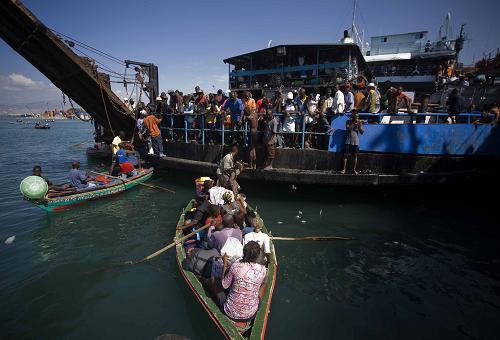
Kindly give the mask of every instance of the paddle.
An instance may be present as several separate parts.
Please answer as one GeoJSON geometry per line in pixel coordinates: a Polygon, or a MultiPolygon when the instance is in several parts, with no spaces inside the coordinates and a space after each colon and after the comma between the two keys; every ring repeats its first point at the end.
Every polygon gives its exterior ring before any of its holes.
{"type": "Polygon", "coordinates": [[[272,236],[270,237],[274,242],[274,240],[287,241],[295,241],[310,240],[314,241],[333,240],[354,240],[354,238],[347,237],[331,236],[316,236],[296,237],[282,237],[272,236]]]}
{"type": "MultiPolygon", "coordinates": [[[[159,186],[149,184],[145,183],[139,183],[137,184],[141,185],[155,189],[156,189],[173,193],[174,195],[175,193],[175,191],[159,186]]],[[[120,177],[113,176],[106,173],[102,173],[94,171],[89,171],[92,173],[106,176],[124,181],[125,182],[130,182],[130,180],[124,179],[120,177]]]]}
{"type": "Polygon", "coordinates": [[[191,237],[204,230],[210,227],[212,224],[207,224],[197,229],[190,233],[178,239],[174,238],[174,242],[173,242],[151,254],[139,260],[133,261],[132,260],[108,267],[89,272],[86,272],[82,274],[88,276],[103,272],[114,270],[118,270],[118,268],[133,264],[137,264],[145,262],[163,253],[169,249],[191,237]]]}

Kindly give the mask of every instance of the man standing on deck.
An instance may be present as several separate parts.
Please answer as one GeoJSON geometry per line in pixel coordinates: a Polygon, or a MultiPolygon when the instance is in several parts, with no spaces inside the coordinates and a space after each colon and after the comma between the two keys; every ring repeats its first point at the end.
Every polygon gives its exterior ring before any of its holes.
{"type": "Polygon", "coordinates": [[[338,85],[335,85],[335,94],[333,100],[332,110],[334,114],[344,114],[345,108],[344,94],[343,93],[340,89],[338,85]]]}
{"type": "Polygon", "coordinates": [[[143,123],[147,130],[151,138],[152,145],[154,154],[160,157],[164,157],[163,150],[163,144],[159,127],[158,125],[162,122],[162,118],[158,118],[153,115],[151,111],[149,111],[148,116],[144,119],[143,123]]]}
{"type": "Polygon", "coordinates": [[[265,147],[266,157],[264,168],[264,170],[269,170],[273,168],[272,163],[275,157],[277,137],[277,129],[278,123],[274,117],[271,109],[268,109],[266,113],[265,120],[265,128],[263,138],[263,142],[265,147]]]}
{"type": "Polygon", "coordinates": [[[250,132],[248,141],[249,153],[249,165],[251,169],[256,170],[256,152],[255,150],[257,145],[258,137],[258,118],[256,112],[248,107],[244,108],[246,118],[250,125],[250,132]]]}
{"type": "MultiPolygon", "coordinates": [[[[224,105],[224,109],[226,112],[230,112],[231,116],[231,124],[232,130],[240,130],[242,126],[242,121],[241,116],[243,109],[243,102],[239,99],[236,91],[232,91],[229,98],[224,105]]],[[[233,141],[235,139],[233,135],[233,141]]]]}

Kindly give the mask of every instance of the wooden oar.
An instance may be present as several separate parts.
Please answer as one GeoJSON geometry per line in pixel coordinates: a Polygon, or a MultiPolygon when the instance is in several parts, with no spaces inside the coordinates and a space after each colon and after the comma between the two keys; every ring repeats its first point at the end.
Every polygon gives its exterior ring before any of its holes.
{"type": "Polygon", "coordinates": [[[121,267],[132,264],[137,264],[145,262],[163,253],[169,249],[191,237],[204,230],[211,226],[211,224],[207,224],[192,232],[187,235],[182,237],[178,239],[174,239],[174,241],[168,245],[149,255],[139,260],[133,261],[128,261],[108,267],[96,270],[89,272],[85,272],[81,275],[89,276],[109,271],[117,270],[121,267]]]}
{"type": "MultiPolygon", "coordinates": [[[[159,186],[145,183],[139,183],[137,184],[141,185],[155,189],[156,189],[173,193],[174,195],[175,193],[175,191],[159,186]]],[[[120,177],[113,176],[106,173],[102,173],[94,171],[89,171],[92,173],[106,176],[124,181],[125,182],[130,182],[130,180],[124,179],[120,177]]]]}
{"type": "Polygon", "coordinates": [[[316,236],[296,237],[283,237],[271,236],[271,238],[274,242],[274,240],[287,241],[295,241],[310,240],[314,241],[333,240],[353,240],[354,238],[347,237],[331,236],[316,236]]]}
{"type": "Polygon", "coordinates": [[[195,230],[187,235],[182,237],[178,239],[174,239],[174,242],[143,258],[143,259],[135,261],[128,261],[123,264],[136,264],[144,262],[149,260],[161,254],[167,250],[182,242],[187,239],[208,228],[212,225],[211,224],[207,224],[195,230]]]}

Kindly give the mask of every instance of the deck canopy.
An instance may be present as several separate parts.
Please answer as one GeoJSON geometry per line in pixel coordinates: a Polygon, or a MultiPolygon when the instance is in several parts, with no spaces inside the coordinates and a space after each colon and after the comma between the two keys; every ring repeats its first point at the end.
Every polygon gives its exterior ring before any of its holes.
{"type": "Polygon", "coordinates": [[[248,53],[225,59],[224,63],[229,64],[229,82],[231,91],[245,89],[249,90],[303,87],[325,87],[344,82],[361,74],[371,79],[371,73],[358,46],[354,44],[310,44],[280,45],[248,53]]]}

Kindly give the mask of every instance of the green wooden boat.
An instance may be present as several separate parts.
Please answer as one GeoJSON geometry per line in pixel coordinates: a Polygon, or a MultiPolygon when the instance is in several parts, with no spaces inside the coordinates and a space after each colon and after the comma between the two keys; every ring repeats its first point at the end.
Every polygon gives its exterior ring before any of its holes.
{"type": "MultiPolygon", "coordinates": [[[[215,302],[194,273],[187,271],[182,268],[182,261],[187,257],[182,243],[176,245],[177,261],[180,271],[187,284],[204,309],[226,339],[264,339],[276,278],[277,266],[275,251],[274,246],[271,239],[271,259],[268,266],[267,285],[265,293],[258,310],[255,318],[250,324],[243,328],[225,315],[215,302]]],[[[177,230],[175,238],[179,239],[183,236],[182,231],[177,230]]],[[[185,208],[185,212],[191,210],[193,202],[192,200],[185,208]]],[[[184,212],[179,219],[178,225],[184,224],[184,212]]],[[[265,225],[261,231],[267,233],[265,225]]]]}
{"type": "Polygon", "coordinates": [[[66,209],[74,205],[82,204],[88,201],[102,198],[118,194],[126,190],[130,189],[151,178],[153,174],[153,168],[148,169],[142,169],[137,176],[131,177],[124,180],[115,178],[110,182],[105,185],[91,188],[85,190],[81,190],[75,193],[70,193],[54,197],[47,196],[42,200],[30,200],[40,208],[47,211],[57,211],[66,209]]]}

